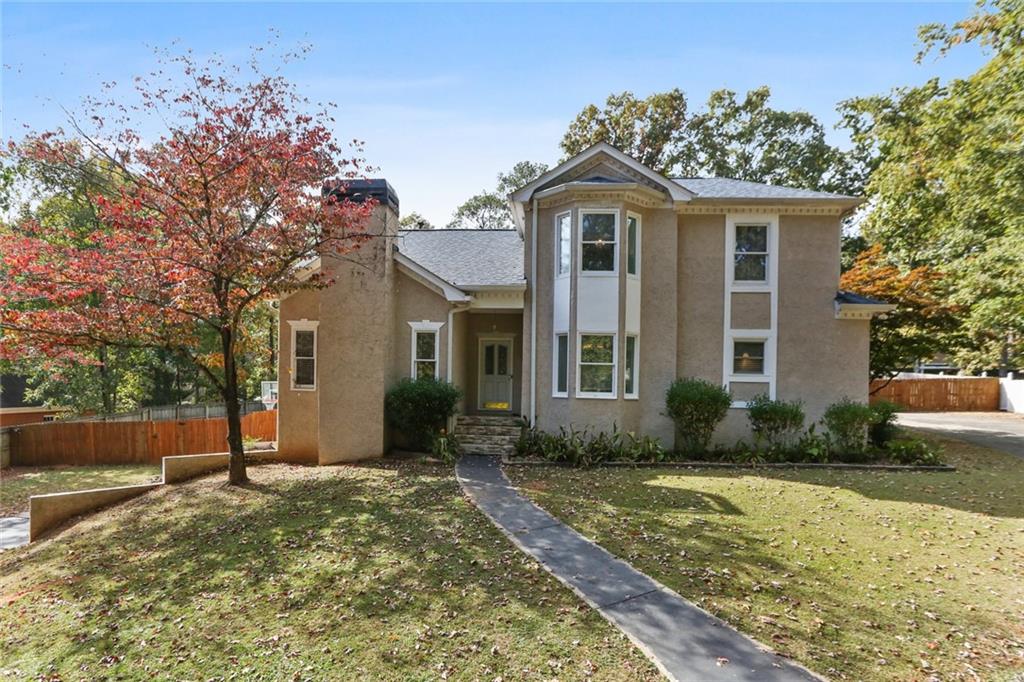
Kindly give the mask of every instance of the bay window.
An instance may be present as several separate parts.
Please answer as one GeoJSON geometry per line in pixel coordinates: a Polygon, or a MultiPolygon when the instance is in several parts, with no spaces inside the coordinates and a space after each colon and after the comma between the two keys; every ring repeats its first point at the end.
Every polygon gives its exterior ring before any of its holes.
{"type": "Polygon", "coordinates": [[[578,390],[579,395],[595,397],[615,397],[615,373],[616,369],[615,354],[615,334],[595,334],[583,333],[579,335],[578,390]]]}
{"type": "Polygon", "coordinates": [[[556,276],[564,276],[569,274],[571,263],[571,213],[566,213],[556,216],[556,276]]]}
{"type": "Polygon", "coordinates": [[[616,252],[618,217],[618,212],[613,210],[593,211],[581,211],[580,260],[582,272],[605,273],[615,273],[617,261],[616,252]]]}

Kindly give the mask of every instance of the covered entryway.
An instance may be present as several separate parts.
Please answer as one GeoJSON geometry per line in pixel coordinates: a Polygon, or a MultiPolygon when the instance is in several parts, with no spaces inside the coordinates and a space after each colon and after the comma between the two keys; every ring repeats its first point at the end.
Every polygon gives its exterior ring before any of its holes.
{"type": "Polygon", "coordinates": [[[477,409],[483,413],[511,413],[513,401],[513,381],[515,372],[513,362],[514,336],[503,337],[483,337],[479,338],[478,363],[478,396],[477,409]]]}
{"type": "Polygon", "coordinates": [[[522,375],[524,366],[521,310],[471,310],[455,313],[453,321],[453,366],[452,381],[464,391],[464,397],[460,410],[461,414],[498,416],[521,415],[523,388],[522,375]]]}

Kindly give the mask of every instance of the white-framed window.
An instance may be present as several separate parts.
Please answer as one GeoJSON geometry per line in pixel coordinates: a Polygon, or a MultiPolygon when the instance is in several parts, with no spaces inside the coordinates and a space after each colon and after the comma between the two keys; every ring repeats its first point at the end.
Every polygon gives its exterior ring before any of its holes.
{"type": "Polygon", "coordinates": [[[552,393],[553,397],[568,397],[568,367],[569,335],[566,333],[557,333],[555,337],[553,352],[553,388],[552,393]]]}
{"type": "Polygon", "coordinates": [[[766,339],[739,339],[733,338],[733,367],[732,374],[737,375],[752,375],[762,377],[766,375],[766,339]]]}
{"type": "Polygon", "coordinates": [[[581,332],[578,336],[577,397],[614,398],[616,394],[616,372],[617,368],[616,355],[616,335],[611,333],[601,333],[581,332]]]}
{"type": "Polygon", "coordinates": [[[626,335],[625,341],[624,394],[626,398],[637,398],[639,393],[639,337],[635,335],[626,335]]]}
{"type": "Polygon", "coordinates": [[[288,321],[291,328],[290,386],[292,390],[316,390],[318,331],[319,321],[304,320],[288,321]]]}
{"type": "Polygon", "coordinates": [[[580,210],[580,273],[613,274],[617,272],[617,242],[619,214],[617,210],[601,209],[580,210]]]}
{"type": "Polygon", "coordinates": [[[641,222],[641,218],[638,214],[632,213],[627,213],[626,226],[626,265],[627,275],[638,279],[640,275],[641,222]]]}
{"type": "Polygon", "coordinates": [[[409,322],[411,329],[411,362],[410,375],[412,379],[428,378],[439,379],[439,350],[440,346],[439,332],[444,322],[432,322],[424,320],[420,322],[409,322]]]}
{"type": "Polygon", "coordinates": [[[555,216],[555,271],[556,277],[568,276],[571,270],[572,225],[571,212],[567,212],[555,216]]]}
{"type": "Polygon", "coordinates": [[[743,223],[735,225],[733,257],[733,281],[737,283],[767,283],[769,279],[769,261],[770,225],[766,223],[743,223]]]}

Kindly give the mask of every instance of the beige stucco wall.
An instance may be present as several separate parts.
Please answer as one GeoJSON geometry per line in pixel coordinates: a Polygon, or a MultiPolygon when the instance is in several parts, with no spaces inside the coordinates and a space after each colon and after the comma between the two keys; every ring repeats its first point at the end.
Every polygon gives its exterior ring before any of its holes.
{"type": "Polygon", "coordinates": [[[731,297],[731,328],[736,329],[769,329],[771,325],[771,304],[770,293],[742,293],[732,292],[731,297]]]}
{"type": "Polygon", "coordinates": [[[391,333],[394,344],[394,352],[391,367],[392,381],[411,376],[411,363],[413,330],[408,323],[425,321],[443,323],[438,335],[438,378],[443,379],[447,378],[447,344],[450,331],[448,327],[448,317],[449,305],[440,294],[403,273],[399,273],[396,279],[395,296],[395,314],[391,333]]]}
{"type": "Polygon", "coordinates": [[[397,230],[398,216],[385,206],[377,206],[368,231],[373,236],[356,251],[341,258],[323,257],[323,270],[335,281],[332,286],[320,292],[319,344],[329,352],[321,353],[318,372],[320,412],[318,435],[320,465],[382,456],[388,448],[384,414],[384,402],[395,344],[392,332],[396,297],[396,273],[392,250],[393,236],[397,230]]]}
{"type": "MultiPolygon", "coordinates": [[[[554,215],[572,209],[574,229],[578,226],[578,211],[583,205],[608,207],[610,203],[586,204],[572,203],[538,211],[538,315],[537,383],[538,426],[550,432],[569,424],[609,430],[613,423],[625,430],[637,430],[673,442],[672,425],[663,415],[665,390],[675,377],[697,377],[721,384],[723,363],[726,212],[676,215],[673,211],[619,205],[642,215],[642,291],[640,361],[640,401],[630,401],[621,396],[624,364],[624,269],[620,267],[619,398],[612,400],[551,397],[554,215]]],[[[783,215],[779,217],[779,254],[777,397],[804,401],[809,423],[819,419],[826,406],[844,396],[866,401],[868,323],[834,319],[833,300],[838,283],[840,222],[838,216],[809,216],[783,215]]],[[[737,329],[770,329],[771,307],[768,293],[732,293],[730,326],[737,329]]],[[[726,445],[750,436],[745,410],[734,407],[715,434],[715,441],[726,445]]],[[[732,389],[738,401],[767,391],[766,383],[739,383],[732,389]]],[[[524,374],[529,371],[529,292],[524,324],[524,374]]],[[[570,334],[575,346],[576,286],[570,296],[570,334]]],[[[569,385],[575,387],[576,360],[574,347],[570,352],[569,385]]],[[[573,241],[574,264],[578,258],[578,240],[573,241]]],[[[524,382],[524,406],[529,397],[528,382],[524,382]]],[[[527,265],[530,246],[528,213],[527,265]]]]}
{"type": "Polygon", "coordinates": [[[784,216],[780,216],[779,329],[777,360],[777,398],[804,401],[808,422],[817,421],[829,405],[844,396],[862,402],[867,402],[869,373],[868,363],[869,321],[835,319],[833,302],[840,272],[840,234],[838,217],[832,216],[784,216]]]}
{"type": "MultiPolygon", "coordinates": [[[[293,390],[291,386],[291,370],[292,336],[288,320],[319,320],[320,310],[320,292],[313,290],[302,290],[282,299],[279,304],[279,332],[278,374],[279,380],[278,450],[283,460],[295,462],[316,463],[318,459],[318,426],[319,390],[293,390]]],[[[320,385],[320,371],[323,360],[330,360],[330,350],[321,343],[317,365],[317,387],[320,385]]]]}

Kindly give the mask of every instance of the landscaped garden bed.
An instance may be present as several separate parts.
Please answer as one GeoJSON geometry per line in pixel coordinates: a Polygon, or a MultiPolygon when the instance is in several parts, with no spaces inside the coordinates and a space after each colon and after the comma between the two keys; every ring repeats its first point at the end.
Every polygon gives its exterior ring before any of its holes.
{"type": "Polygon", "coordinates": [[[0,649],[4,654],[0,678],[23,679],[263,679],[342,680],[357,679],[656,680],[660,673],[624,636],[513,546],[470,505],[447,467],[406,464],[309,468],[276,464],[250,467],[248,486],[225,486],[223,472],[179,486],[169,486],[89,517],[42,542],[0,553],[0,649]]]}
{"type": "Polygon", "coordinates": [[[673,383],[666,395],[666,413],[676,425],[676,450],[667,449],[657,438],[618,431],[596,432],[571,426],[560,428],[559,433],[549,433],[533,428],[524,430],[508,463],[552,463],[586,467],[597,465],[659,465],[737,467],[827,467],[908,469],[946,471],[956,469],[942,463],[938,448],[929,442],[903,432],[895,425],[896,405],[881,403],[871,407],[844,399],[829,407],[821,420],[806,427],[802,403],[794,401],[772,400],[763,395],[747,402],[746,411],[753,436],[752,442],[739,441],[731,446],[708,447],[716,429],[732,404],[732,397],[721,387],[700,379],[680,379],[673,383]]]}
{"type": "Polygon", "coordinates": [[[1024,672],[1024,503],[1024,467],[1018,457],[949,439],[913,434],[941,449],[957,473],[766,468],[755,472],[706,466],[699,470],[672,467],[614,468],[505,467],[514,484],[537,504],[621,558],[750,635],[832,679],[867,681],[910,680],[1010,680],[1024,672]]]}

